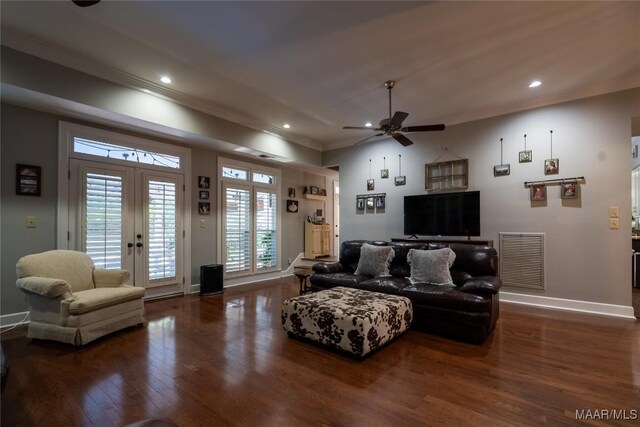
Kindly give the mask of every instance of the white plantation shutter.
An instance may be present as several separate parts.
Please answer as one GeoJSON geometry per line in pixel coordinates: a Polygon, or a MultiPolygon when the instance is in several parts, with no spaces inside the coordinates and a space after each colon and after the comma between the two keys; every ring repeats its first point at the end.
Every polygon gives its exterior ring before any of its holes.
{"type": "Polygon", "coordinates": [[[268,270],[277,268],[277,196],[275,192],[259,190],[256,193],[255,231],[256,238],[255,242],[256,248],[256,269],[261,270],[268,270]]]}
{"type": "Polygon", "coordinates": [[[229,275],[249,274],[251,270],[251,220],[250,209],[251,193],[249,189],[236,186],[230,185],[225,187],[224,196],[224,231],[225,235],[224,244],[226,244],[225,253],[225,273],[229,275]]]}
{"type": "Polygon", "coordinates": [[[147,230],[147,258],[148,280],[156,285],[170,281],[175,281],[177,276],[176,271],[176,262],[178,237],[177,216],[177,187],[175,182],[148,180],[147,230]]]}
{"type": "Polygon", "coordinates": [[[104,269],[120,269],[122,264],[123,204],[123,177],[99,173],[87,172],[84,179],[83,210],[82,224],[83,228],[82,242],[84,251],[90,256],[97,268],[104,269]]]}

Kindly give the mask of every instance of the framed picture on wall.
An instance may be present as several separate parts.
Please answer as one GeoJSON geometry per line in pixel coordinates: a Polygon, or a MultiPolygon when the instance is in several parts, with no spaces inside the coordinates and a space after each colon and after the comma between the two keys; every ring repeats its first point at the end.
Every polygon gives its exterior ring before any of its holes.
{"type": "Polygon", "coordinates": [[[204,200],[208,200],[209,198],[209,191],[205,190],[200,190],[199,193],[199,199],[204,200]]]}
{"type": "Polygon", "coordinates": [[[374,179],[368,179],[367,182],[367,191],[374,191],[375,187],[375,183],[374,179]]]}
{"type": "Polygon", "coordinates": [[[544,201],[547,199],[547,195],[546,188],[545,184],[533,184],[531,187],[530,191],[531,191],[530,195],[531,201],[544,201]]]}
{"type": "Polygon", "coordinates": [[[528,150],[524,151],[520,151],[519,154],[519,163],[528,163],[532,162],[532,152],[531,150],[528,150]]]}
{"type": "Polygon", "coordinates": [[[365,198],[360,196],[358,196],[356,200],[356,210],[361,211],[363,211],[365,207],[365,198]]]}
{"type": "Polygon", "coordinates": [[[406,176],[396,176],[395,179],[395,186],[401,186],[406,185],[406,176]]]}
{"type": "Polygon", "coordinates": [[[287,212],[292,213],[297,213],[299,208],[298,201],[296,200],[287,200],[287,212]]]}
{"type": "Polygon", "coordinates": [[[208,202],[199,202],[198,205],[198,211],[200,215],[209,215],[210,213],[210,203],[208,202]]]}
{"type": "Polygon", "coordinates": [[[560,188],[561,186],[561,198],[564,199],[572,199],[577,198],[577,185],[574,181],[570,183],[561,183],[560,188]]]}
{"type": "Polygon", "coordinates": [[[16,169],[16,195],[41,196],[41,167],[39,166],[26,165],[22,164],[17,164],[16,169]]]}
{"type": "Polygon", "coordinates": [[[198,179],[198,184],[199,188],[204,189],[209,189],[210,187],[210,177],[206,176],[199,176],[198,179]]]}
{"type": "Polygon", "coordinates": [[[544,171],[545,175],[554,175],[559,173],[559,159],[555,158],[557,159],[547,159],[545,160],[545,164],[544,171]]]}

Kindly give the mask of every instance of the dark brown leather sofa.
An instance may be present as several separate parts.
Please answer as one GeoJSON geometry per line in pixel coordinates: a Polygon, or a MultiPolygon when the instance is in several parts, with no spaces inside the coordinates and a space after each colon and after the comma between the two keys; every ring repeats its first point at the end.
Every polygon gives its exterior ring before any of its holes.
{"type": "Polygon", "coordinates": [[[419,243],[355,240],[342,242],[339,262],[326,264],[319,263],[313,266],[314,273],[310,279],[313,291],[317,291],[338,286],[343,286],[404,296],[409,298],[413,304],[414,316],[412,327],[425,332],[476,344],[483,343],[493,330],[499,317],[499,293],[502,283],[498,275],[498,255],[493,247],[453,243],[419,243]],[[410,266],[407,261],[407,255],[410,249],[437,249],[449,247],[456,253],[456,258],[450,270],[454,285],[433,285],[425,283],[411,284],[408,278],[410,274],[410,266]],[[354,274],[358,264],[361,246],[365,243],[381,246],[390,246],[394,248],[395,255],[391,263],[389,277],[374,277],[354,274]]]}

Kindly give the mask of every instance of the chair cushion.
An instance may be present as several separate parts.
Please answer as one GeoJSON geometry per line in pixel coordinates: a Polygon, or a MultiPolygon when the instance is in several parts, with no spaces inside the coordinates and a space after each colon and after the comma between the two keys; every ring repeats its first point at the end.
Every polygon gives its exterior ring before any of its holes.
{"type": "Polygon", "coordinates": [[[142,298],[145,293],[145,289],[140,287],[135,287],[127,285],[116,287],[90,289],[74,293],[75,300],[69,304],[69,314],[79,315],[107,307],[142,298]]]}
{"type": "Polygon", "coordinates": [[[18,262],[16,267],[18,278],[33,276],[45,277],[63,280],[69,283],[73,292],[94,288],[93,275],[94,266],[93,262],[89,256],[82,252],[66,250],[52,250],[46,252],[24,256],[18,262]]]}

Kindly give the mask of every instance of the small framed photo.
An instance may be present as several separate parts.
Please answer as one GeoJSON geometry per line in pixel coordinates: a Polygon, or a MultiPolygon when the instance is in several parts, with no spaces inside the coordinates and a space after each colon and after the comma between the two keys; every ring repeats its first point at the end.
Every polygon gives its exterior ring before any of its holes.
{"type": "Polygon", "coordinates": [[[363,197],[358,196],[356,200],[356,209],[359,211],[363,211],[365,207],[365,198],[363,197]]]}
{"type": "Polygon", "coordinates": [[[210,177],[206,176],[199,176],[198,179],[198,185],[200,189],[209,189],[210,187],[210,177]]]}
{"type": "Polygon", "coordinates": [[[374,208],[375,204],[374,197],[368,197],[366,203],[366,207],[368,211],[372,211],[374,208]]]}
{"type": "Polygon", "coordinates": [[[557,159],[546,159],[545,162],[544,171],[545,175],[554,175],[559,173],[559,159],[555,158],[557,159]]]}
{"type": "Polygon", "coordinates": [[[377,196],[375,199],[375,204],[376,210],[383,210],[385,207],[385,196],[377,196]]]}
{"type": "Polygon", "coordinates": [[[561,186],[561,198],[564,199],[572,199],[577,198],[577,183],[573,182],[569,183],[561,183],[560,188],[561,186]]]}
{"type": "Polygon", "coordinates": [[[533,184],[530,191],[531,191],[530,195],[531,201],[545,201],[547,198],[546,186],[543,184],[533,184]]]}
{"type": "Polygon", "coordinates": [[[319,195],[321,196],[325,196],[327,195],[326,190],[327,189],[320,189],[319,191],[319,195]]]}
{"type": "Polygon", "coordinates": [[[502,164],[500,165],[495,165],[493,170],[494,172],[494,177],[501,176],[505,176],[510,174],[510,164],[502,164]]]}
{"type": "Polygon", "coordinates": [[[406,185],[406,176],[396,176],[394,180],[395,186],[401,186],[406,185]]]}
{"type": "Polygon", "coordinates": [[[368,179],[367,182],[367,191],[374,191],[375,189],[375,184],[374,179],[368,179]]]}
{"type": "Polygon", "coordinates": [[[287,212],[292,213],[297,213],[299,208],[298,201],[296,200],[287,200],[287,212]]]}
{"type": "Polygon", "coordinates": [[[319,187],[315,186],[311,186],[310,189],[310,194],[313,195],[319,195],[319,187]]]}
{"type": "Polygon", "coordinates": [[[208,202],[199,202],[198,205],[198,211],[200,215],[209,215],[210,213],[210,203],[208,202]]]}
{"type": "Polygon", "coordinates": [[[387,169],[381,169],[381,179],[388,179],[389,177],[389,170],[387,169]]]}
{"type": "Polygon", "coordinates": [[[209,191],[207,190],[200,190],[199,193],[199,199],[204,200],[208,200],[209,198],[209,191]]]}
{"type": "Polygon", "coordinates": [[[288,191],[288,197],[291,198],[295,198],[296,196],[296,189],[294,188],[289,188],[288,191]]]}
{"type": "Polygon", "coordinates": [[[26,165],[22,164],[17,164],[16,169],[16,195],[41,196],[41,167],[39,166],[26,165]]]}
{"type": "Polygon", "coordinates": [[[528,150],[524,151],[520,151],[519,154],[519,163],[528,163],[532,162],[532,152],[531,150],[528,150]]]}

